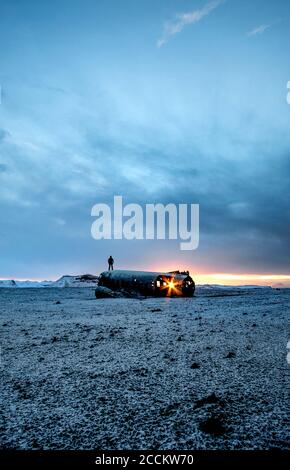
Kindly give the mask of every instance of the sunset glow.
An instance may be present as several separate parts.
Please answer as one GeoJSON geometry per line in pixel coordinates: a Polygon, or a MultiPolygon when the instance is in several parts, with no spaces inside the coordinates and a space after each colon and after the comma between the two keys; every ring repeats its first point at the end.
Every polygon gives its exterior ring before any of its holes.
{"type": "Polygon", "coordinates": [[[280,287],[290,287],[290,274],[249,273],[236,273],[222,272],[208,273],[200,266],[187,266],[178,264],[177,259],[170,264],[164,264],[160,265],[154,264],[147,268],[148,270],[164,272],[168,272],[173,271],[175,266],[179,266],[179,269],[184,271],[188,270],[195,280],[196,284],[209,284],[232,285],[254,285],[280,287]]]}
{"type": "Polygon", "coordinates": [[[284,275],[268,274],[264,275],[256,274],[241,274],[219,273],[213,274],[196,274],[195,277],[197,284],[214,284],[235,285],[252,284],[257,285],[261,285],[276,286],[281,285],[281,287],[290,287],[290,275],[284,275]]]}

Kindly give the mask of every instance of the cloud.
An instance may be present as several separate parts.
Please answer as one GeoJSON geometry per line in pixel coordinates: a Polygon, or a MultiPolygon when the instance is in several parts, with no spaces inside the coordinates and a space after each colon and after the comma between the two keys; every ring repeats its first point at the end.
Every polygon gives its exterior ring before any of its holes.
{"type": "Polygon", "coordinates": [[[0,163],[0,173],[5,173],[6,172],[8,167],[7,166],[7,165],[0,163]]]}
{"type": "Polygon", "coordinates": [[[0,129],[0,143],[4,141],[5,139],[5,138],[9,137],[9,133],[5,130],[1,128],[0,129]]]}
{"type": "Polygon", "coordinates": [[[204,5],[204,7],[200,9],[185,13],[177,14],[175,20],[165,24],[163,33],[161,38],[157,42],[157,47],[161,47],[168,42],[171,37],[181,32],[185,26],[199,22],[201,20],[226,1],[227,0],[214,0],[204,5]]]}
{"type": "Polygon", "coordinates": [[[261,25],[248,32],[247,31],[247,36],[250,37],[263,34],[263,33],[273,25],[270,24],[265,24],[261,25]]]}
{"type": "Polygon", "coordinates": [[[113,194],[122,194],[125,201],[143,204],[150,202],[201,203],[201,248],[191,256],[197,266],[201,266],[209,271],[217,270],[249,272],[289,272],[290,244],[290,214],[287,206],[290,196],[289,178],[290,166],[290,139],[288,125],[274,126],[279,108],[273,108],[262,118],[263,109],[258,106],[262,99],[258,94],[249,96],[245,105],[240,103],[238,112],[232,104],[232,93],[225,92],[224,107],[215,110],[207,86],[185,87],[172,87],[171,82],[150,80],[144,86],[143,77],[125,86],[108,77],[105,84],[101,80],[91,88],[89,83],[74,94],[59,94],[54,98],[47,88],[37,94],[28,90],[25,82],[13,87],[10,92],[22,106],[1,116],[3,129],[9,129],[10,137],[1,142],[0,161],[8,166],[8,171],[0,173],[0,207],[3,223],[0,230],[1,275],[30,276],[48,277],[57,272],[94,272],[102,269],[103,254],[112,250],[118,260],[118,265],[140,267],[149,268],[158,258],[162,264],[162,252],[172,253],[172,262],[191,264],[172,242],[140,242],[132,243],[109,241],[96,242],[90,238],[91,208],[97,202],[111,203],[113,194]],[[21,112],[21,120],[14,117],[21,112]],[[81,252],[81,257],[70,255],[81,252]],[[195,107],[188,106],[194,101],[195,107]]]}

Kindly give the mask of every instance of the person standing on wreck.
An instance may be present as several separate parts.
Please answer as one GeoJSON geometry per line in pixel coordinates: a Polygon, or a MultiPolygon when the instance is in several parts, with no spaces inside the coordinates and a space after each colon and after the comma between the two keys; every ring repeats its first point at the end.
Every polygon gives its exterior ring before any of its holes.
{"type": "Polygon", "coordinates": [[[110,254],[110,257],[108,259],[108,268],[109,272],[111,270],[113,270],[114,260],[112,256],[110,254]]]}

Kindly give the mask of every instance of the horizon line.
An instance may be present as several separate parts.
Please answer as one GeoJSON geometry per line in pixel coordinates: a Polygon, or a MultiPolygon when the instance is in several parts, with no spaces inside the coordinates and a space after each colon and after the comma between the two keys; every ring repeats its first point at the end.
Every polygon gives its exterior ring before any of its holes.
{"type": "MultiPolygon", "coordinates": [[[[238,286],[249,285],[270,286],[279,287],[290,287],[290,274],[248,274],[242,273],[238,274],[228,273],[203,273],[201,274],[194,274],[193,277],[196,283],[200,285],[208,284],[209,285],[223,285],[238,286]],[[282,285],[284,281],[288,285],[282,285]]],[[[21,282],[29,281],[32,282],[54,282],[64,276],[79,276],[90,273],[85,273],[83,274],[66,274],[59,276],[50,276],[46,279],[37,277],[28,278],[18,277],[1,277],[0,281],[7,281],[11,280],[21,282]]],[[[168,272],[171,270],[159,270],[153,269],[157,272],[168,272]]],[[[95,273],[96,276],[100,274],[95,273]]]]}

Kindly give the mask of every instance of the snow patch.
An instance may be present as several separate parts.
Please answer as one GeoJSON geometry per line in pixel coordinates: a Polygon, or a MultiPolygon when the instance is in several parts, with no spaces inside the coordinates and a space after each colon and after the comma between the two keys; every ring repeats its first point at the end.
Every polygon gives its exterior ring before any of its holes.
{"type": "Polygon", "coordinates": [[[75,276],[66,275],[62,277],[56,281],[34,281],[26,280],[28,281],[10,280],[0,280],[0,288],[50,288],[79,287],[96,287],[98,280],[98,276],[87,274],[83,275],[75,276]]]}

